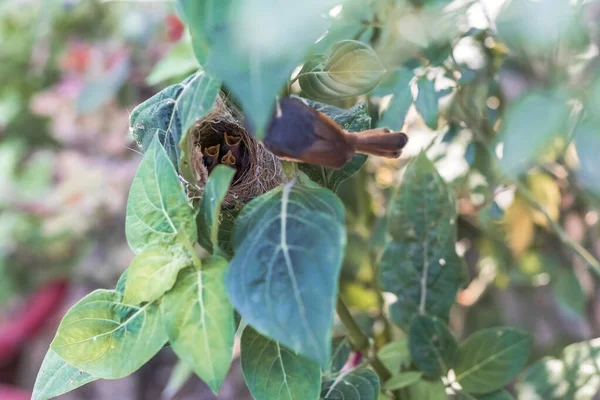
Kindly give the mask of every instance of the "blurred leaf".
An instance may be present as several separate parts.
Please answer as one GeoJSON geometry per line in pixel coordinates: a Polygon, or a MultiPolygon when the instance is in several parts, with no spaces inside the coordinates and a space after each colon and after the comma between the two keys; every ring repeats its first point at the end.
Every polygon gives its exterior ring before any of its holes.
{"type": "Polygon", "coordinates": [[[335,379],[327,379],[323,381],[320,398],[324,400],[377,400],[379,395],[380,385],[378,376],[372,371],[365,368],[353,371],[345,375],[341,375],[335,379]]]}
{"type": "Polygon", "coordinates": [[[427,126],[434,130],[437,129],[439,112],[438,99],[438,95],[435,90],[434,82],[424,77],[417,80],[418,93],[415,104],[417,110],[422,117],[427,126]]]}
{"type": "Polygon", "coordinates": [[[387,344],[381,348],[377,354],[381,361],[392,374],[400,371],[401,367],[405,367],[411,364],[412,360],[409,348],[409,343],[408,338],[401,338],[387,344]]]}
{"type": "Polygon", "coordinates": [[[182,39],[171,47],[169,50],[154,67],[146,79],[147,85],[154,85],[189,74],[200,67],[194,55],[194,52],[188,35],[184,35],[182,39]]]}
{"type": "Polygon", "coordinates": [[[385,390],[395,390],[407,387],[418,382],[421,378],[423,374],[422,372],[412,371],[407,371],[394,376],[384,383],[383,388],[385,390]]]}
{"type": "Polygon", "coordinates": [[[600,359],[600,339],[594,339],[587,342],[583,342],[572,344],[564,349],[560,359],[550,357],[546,357],[529,366],[520,377],[516,385],[519,400],[561,400],[565,399],[576,400],[590,400],[594,398],[600,388],[600,376],[598,372],[600,359]]]}
{"type": "Polygon", "coordinates": [[[132,183],[127,204],[126,221],[126,234],[128,242],[134,252],[139,253],[145,248],[154,245],[166,246],[183,241],[195,242],[197,235],[194,217],[194,212],[188,203],[186,194],[179,181],[177,174],[164,149],[157,138],[149,145],[132,183]]]}
{"type": "Polygon", "coordinates": [[[408,390],[410,399],[427,400],[447,400],[448,398],[446,394],[445,387],[444,383],[440,380],[432,381],[422,379],[410,386],[409,386],[408,390]]]}
{"type": "Polygon", "coordinates": [[[21,97],[18,92],[19,91],[8,89],[1,90],[0,95],[0,128],[8,125],[19,112],[22,106],[22,101],[21,97]]]}
{"type": "MultiPolygon", "coordinates": [[[[337,191],[341,183],[356,173],[365,163],[367,159],[367,155],[357,154],[343,167],[338,169],[327,168],[302,162],[298,165],[299,169],[307,174],[312,180],[333,191],[337,191]]],[[[308,101],[310,106],[325,114],[336,122],[343,129],[349,132],[358,132],[370,129],[371,125],[371,119],[367,112],[363,103],[360,103],[347,110],[321,103],[312,101],[308,101]]]]}
{"type": "Polygon", "coordinates": [[[199,243],[209,251],[214,251],[218,246],[219,222],[221,211],[221,206],[235,174],[235,170],[222,164],[216,166],[211,172],[205,185],[201,201],[200,210],[197,218],[199,243]]]}
{"type": "Polygon", "coordinates": [[[283,400],[306,399],[315,399],[319,396],[320,384],[320,370],[319,365],[296,354],[278,343],[259,334],[248,325],[244,330],[241,340],[241,364],[245,380],[252,395],[255,400],[264,400],[279,399],[283,400]]]}
{"type": "Polygon", "coordinates": [[[395,131],[401,130],[404,124],[406,116],[413,101],[411,90],[410,83],[414,75],[412,71],[407,69],[402,69],[394,73],[396,75],[394,81],[396,82],[393,88],[393,96],[388,107],[382,115],[378,123],[378,127],[388,127],[395,131]]]}
{"type": "Polygon", "coordinates": [[[462,264],[455,251],[456,231],[456,211],[447,186],[425,154],[421,153],[408,167],[404,176],[402,185],[391,200],[389,215],[389,231],[393,239],[385,248],[381,261],[379,280],[383,289],[398,296],[398,301],[390,306],[391,319],[401,327],[407,328],[414,314],[428,314],[447,319],[461,280],[460,273],[462,264]]]}
{"type": "Polygon", "coordinates": [[[259,331],[324,366],[329,362],[331,349],[331,332],[338,287],[338,278],[346,241],[343,204],[332,192],[317,185],[303,175],[302,176],[259,197],[247,204],[237,219],[233,238],[236,250],[226,277],[227,287],[232,303],[244,320],[259,331]]]}
{"type": "Polygon", "coordinates": [[[582,287],[578,279],[573,270],[562,268],[558,268],[553,272],[552,277],[551,286],[558,302],[564,309],[581,317],[585,317],[586,298],[582,287]]]}
{"type": "Polygon", "coordinates": [[[161,400],[169,400],[173,398],[184,386],[193,374],[193,370],[183,361],[179,360],[175,365],[172,370],[167,383],[165,387],[161,393],[161,400]]]}
{"type": "Polygon", "coordinates": [[[382,78],[386,71],[374,50],[366,44],[352,40],[347,40],[336,43],[332,48],[329,55],[318,55],[307,61],[298,75],[300,87],[308,97],[321,101],[334,101],[358,96],[366,93],[375,88],[382,78]]]}
{"type": "Polygon", "coordinates": [[[129,273],[129,269],[126,269],[121,275],[118,280],[116,285],[115,290],[116,291],[122,295],[124,295],[126,286],[127,278],[129,273]]]}
{"type": "Polygon", "coordinates": [[[472,394],[482,394],[494,391],[503,387],[515,378],[526,364],[532,347],[533,339],[530,334],[513,328],[488,328],[476,332],[460,344],[456,365],[454,369],[456,380],[464,390],[472,394]]]}
{"type": "Polygon", "coordinates": [[[515,398],[509,392],[505,390],[503,390],[479,396],[478,395],[477,400],[514,400],[515,398]]]}
{"type": "Polygon", "coordinates": [[[350,356],[352,350],[351,349],[349,339],[346,337],[341,337],[333,340],[332,347],[332,355],[329,363],[326,369],[322,370],[326,374],[335,374],[341,371],[347,362],[350,356]]]}
{"type": "Polygon", "coordinates": [[[373,12],[368,1],[360,0],[347,0],[343,2],[343,7],[340,13],[332,19],[331,25],[325,36],[314,45],[313,53],[323,53],[330,49],[336,42],[355,38],[359,33],[365,29],[363,22],[371,19],[373,12]]]}
{"type": "Polygon", "coordinates": [[[195,178],[190,170],[188,132],[194,123],[209,112],[218,94],[221,83],[201,69],[180,83],[168,87],[139,105],[132,112],[130,118],[130,130],[137,143],[146,151],[151,144],[154,137],[158,136],[175,168],[189,181],[193,182],[195,178]]]}
{"type": "MultiPolygon", "coordinates": [[[[575,145],[577,151],[577,155],[579,159],[579,169],[576,171],[578,179],[584,187],[600,197],[600,170],[598,167],[598,163],[600,151],[600,130],[597,123],[589,121],[581,123],[576,127],[574,135],[575,145]]],[[[600,110],[600,94],[599,92],[598,106],[597,110],[600,110]]]]}
{"type": "Polygon", "coordinates": [[[496,20],[496,25],[499,38],[515,51],[525,51],[530,54],[540,54],[552,50],[566,30],[568,25],[571,12],[569,2],[564,0],[543,0],[539,1],[519,0],[508,1],[496,20]]]}
{"type": "Polygon", "coordinates": [[[85,114],[90,113],[107,103],[114,98],[119,90],[125,82],[129,75],[130,71],[130,61],[128,57],[121,57],[112,67],[99,76],[86,81],[82,90],[78,97],[76,111],[80,114],[85,114]]]}
{"type": "Polygon", "coordinates": [[[501,140],[503,144],[503,156],[499,163],[509,174],[517,175],[527,170],[542,150],[546,148],[553,139],[560,135],[565,135],[566,124],[569,114],[569,110],[566,104],[566,100],[560,93],[544,92],[532,92],[517,102],[511,105],[508,109],[501,128],[501,140]]]}
{"type": "MultiPolygon", "coordinates": [[[[536,201],[542,206],[554,222],[558,221],[560,214],[560,209],[561,199],[560,190],[556,181],[548,175],[539,172],[530,174],[527,177],[527,185],[530,189],[536,201]]],[[[532,210],[534,222],[539,225],[544,227],[549,228],[547,219],[540,211],[532,210]]]]}
{"type": "Polygon", "coordinates": [[[124,303],[136,305],[146,302],[152,302],[162,297],[164,293],[171,289],[175,283],[179,271],[192,263],[190,256],[181,251],[174,253],[164,246],[150,246],[143,249],[133,260],[128,270],[127,281],[123,298],[124,303]]]}
{"type": "Polygon", "coordinates": [[[504,214],[505,227],[508,244],[516,257],[523,254],[530,246],[534,238],[534,225],[531,210],[527,202],[517,194],[513,201],[504,214]]]}
{"type": "Polygon", "coordinates": [[[311,45],[325,33],[330,23],[323,15],[339,2],[332,0],[308,0],[288,3],[284,6],[277,0],[246,0],[242,1],[222,0],[209,0],[207,6],[214,13],[203,21],[194,21],[192,29],[203,30],[212,45],[207,65],[212,72],[224,81],[236,97],[250,121],[258,138],[261,138],[273,112],[275,98],[289,79],[295,67],[301,63],[311,45]]]}
{"type": "Polygon", "coordinates": [[[217,393],[227,374],[231,365],[235,330],[233,308],[230,303],[224,286],[224,276],[228,261],[220,257],[213,257],[203,261],[202,269],[195,265],[182,271],[174,287],[163,297],[160,307],[164,325],[171,347],[178,357],[189,365],[200,378],[209,385],[213,392],[217,393]]]}
{"type": "Polygon", "coordinates": [[[409,335],[409,345],[410,351],[414,364],[427,376],[434,379],[446,375],[449,369],[453,367],[457,356],[458,346],[456,340],[448,328],[445,322],[438,318],[425,315],[418,315],[413,318],[410,326],[409,335]]]}
{"type": "Polygon", "coordinates": [[[465,160],[469,166],[472,166],[475,160],[476,154],[476,147],[474,142],[469,142],[469,143],[465,151],[465,155],[464,156],[465,160]]]}
{"type": "Polygon", "coordinates": [[[49,349],[43,361],[37,376],[33,390],[32,396],[32,400],[44,400],[52,398],[71,391],[90,382],[99,379],[79,369],[68,364],[51,349],[49,349]]]}
{"type": "Polygon", "coordinates": [[[68,363],[92,375],[106,379],[118,379],[133,373],[152,358],[166,344],[167,338],[162,328],[158,306],[154,303],[147,303],[139,307],[121,303],[122,297],[118,292],[109,290],[96,290],[82,299],[69,310],[59,325],[56,335],[50,346],[53,351],[68,363]]]}
{"type": "Polygon", "coordinates": [[[200,64],[205,65],[210,49],[210,42],[202,26],[210,19],[215,17],[212,13],[214,12],[213,8],[214,6],[212,1],[183,0],[176,0],[176,9],[178,14],[190,30],[190,34],[193,53],[200,64]]]}

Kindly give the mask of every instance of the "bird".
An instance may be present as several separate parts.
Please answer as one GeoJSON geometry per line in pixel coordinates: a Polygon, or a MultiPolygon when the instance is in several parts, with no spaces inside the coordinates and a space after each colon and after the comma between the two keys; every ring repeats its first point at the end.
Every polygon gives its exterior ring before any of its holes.
{"type": "Polygon", "coordinates": [[[392,131],[386,128],[377,128],[355,133],[349,133],[345,131],[333,120],[325,114],[310,106],[299,98],[289,97],[284,97],[277,100],[274,114],[265,132],[263,143],[266,148],[281,159],[318,165],[325,167],[337,169],[342,168],[356,153],[389,158],[398,158],[408,141],[408,137],[405,133],[392,131]]]}

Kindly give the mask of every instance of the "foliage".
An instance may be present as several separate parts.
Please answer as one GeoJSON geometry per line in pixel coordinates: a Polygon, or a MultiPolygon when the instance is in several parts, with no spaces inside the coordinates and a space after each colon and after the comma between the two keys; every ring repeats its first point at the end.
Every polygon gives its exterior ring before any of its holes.
{"type": "MultiPolygon", "coordinates": [[[[176,7],[189,33],[176,44],[147,78],[150,84],[173,83],[132,110],[129,130],[144,153],[131,186],[126,208],[125,237],[135,256],[114,290],[98,289],[77,302],[64,316],[40,370],[33,398],[48,399],[97,379],[119,379],[136,371],[168,344],[183,364],[183,377],[191,370],[218,394],[233,361],[235,340],[241,340],[241,370],[254,399],[448,399],[507,399],[514,380],[518,398],[590,398],[600,389],[595,339],[567,346],[559,358],[544,358],[531,364],[535,325],[506,317],[515,327],[499,327],[501,313],[487,311],[492,295],[545,285],[568,318],[584,321],[587,292],[579,279],[590,271],[600,274],[600,265],[585,234],[568,233],[568,218],[580,221],[589,237],[598,218],[597,125],[600,88],[592,27],[582,19],[589,5],[579,2],[511,0],[492,18],[481,1],[308,0],[284,5],[277,1],[177,0],[176,7]],[[239,107],[261,141],[279,96],[298,95],[350,133],[378,127],[409,128],[411,144],[400,162],[373,160],[358,154],[340,170],[313,165],[286,163],[287,183],[227,210],[223,202],[236,173],[224,165],[212,169],[199,199],[188,195],[186,183],[195,181],[190,150],[191,127],[210,110],[221,90],[239,107]],[[476,10],[485,17],[475,25],[466,17],[476,10]],[[232,248],[225,249],[220,237],[229,233],[232,248]],[[458,57],[466,48],[478,62],[458,57]],[[467,320],[475,320],[467,329],[456,329],[467,320]]],[[[80,113],[104,106],[122,85],[130,61],[125,60],[84,85],[80,113]]],[[[21,110],[10,85],[0,100],[0,120],[13,121],[21,110]]],[[[17,147],[6,151],[16,159],[17,147]]],[[[18,163],[3,159],[13,170],[18,163]]]]}

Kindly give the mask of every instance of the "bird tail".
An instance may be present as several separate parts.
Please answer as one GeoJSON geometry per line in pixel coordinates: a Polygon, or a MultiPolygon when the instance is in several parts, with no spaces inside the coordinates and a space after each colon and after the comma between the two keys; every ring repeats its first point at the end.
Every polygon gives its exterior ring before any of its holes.
{"type": "Polygon", "coordinates": [[[347,142],[351,144],[357,153],[390,158],[396,158],[400,156],[402,150],[408,142],[408,137],[405,133],[399,132],[393,132],[386,128],[378,128],[357,133],[345,133],[347,142]]]}

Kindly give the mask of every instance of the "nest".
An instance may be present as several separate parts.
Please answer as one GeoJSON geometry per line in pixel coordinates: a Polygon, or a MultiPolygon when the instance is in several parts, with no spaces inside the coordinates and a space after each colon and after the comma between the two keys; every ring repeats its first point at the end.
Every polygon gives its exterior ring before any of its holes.
{"type": "Polygon", "coordinates": [[[232,208],[240,203],[244,204],[287,181],[286,175],[279,159],[265,148],[262,144],[253,139],[243,125],[243,118],[237,109],[230,105],[219,95],[210,111],[192,127],[190,145],[191,164],[196,181],[190,194],[192,198],[201,196],[202,192],[211,170],[218,164],[225,164],[235,168],[236,172],[229,190],[223,202],[224,208],[232,208]]]}

